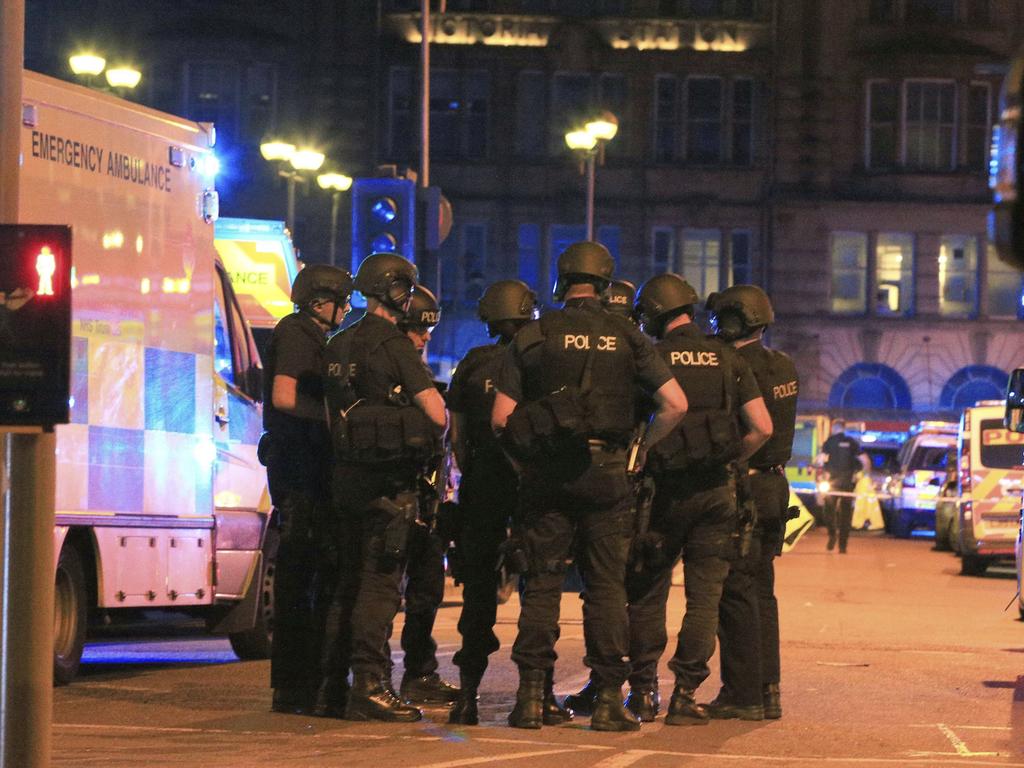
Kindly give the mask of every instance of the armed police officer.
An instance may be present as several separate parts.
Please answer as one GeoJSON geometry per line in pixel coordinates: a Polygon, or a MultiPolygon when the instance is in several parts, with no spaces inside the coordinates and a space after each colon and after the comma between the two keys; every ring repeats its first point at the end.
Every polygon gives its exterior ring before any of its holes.
{"type": "MultiPolygon", "coordinates": [[[[535,293],[520,280],[501,280],[487,287],[478,304],[478,314],[495,343],[471,349],[457,367],[451,381],[448,400],[452,420],[450,438],[461,474],[455,574],[463,585],[463,605],[458,624],[463,643],[452,660],[459,667],[461,695],[450,712],[449,722],[467,725],[478,724],[477,693],[490,656],[500,645],[495,630],[499,576],[496,566],[518,498],[518,478],[491,429],[490,420],[500,371],[508,346],[518,330],[535,318],[537,302],[535,293]]],[[[564,717],[561,708],[546,706],[544,721],[550,725],[564,717]]]]}
{"type": "MultiPolygon", "coordinates": [[[[404,654],[404,672],[400,690],[403,699],[415,704],[448,704],[458,696],[459,690],[438,675],[437,646],[432,636],[436,615],[444,596],[444,545],[435,528],[436,520],[422,519],[423,524],[414,526],[409,541],[404,595],[405,612],[401,643],[404,654]]],[[[441,320],[441,308],[435,295],[425,286],[416,284],[406,315],[398,322],[398,327],[412,342],[422,359],[433,330],[441,320]]],[[[443,489],[431,487],[421,497],[421,508],[429,506],[436,508],[442,499],[429,497],[444,493],[443,489]]],[[[440,471],[438,464],[446,459],[443,451],[432,459],[436,471],[440,471]]],[[[390,645],[387,650],[388,665],[385,675],[386,684],[390,679],[390,645]]],[[[427,376],[434,377],[428,367],[427,376]]],[[[442,389],[436,381],[435,387],[442,389]]]]}
{"type": "Polygon", "coordinates": [[[821,447],[820,451],[814,462],[816,466],[823,466],[827,474],[829,491],[825,500],[823,514],[828,532],[827,550],[832,551],[838,542],[840,554],[846,553],[852,523],[854,495],[858,472],[869,473],[871,467],[870,460],[857,440],[845,432],[845,421],[836,418],[832,423],[830,436],[821,447]]]}
{"type": "Polygon", "coordinates": [[[274,585],[275,624],[271,654],[271,685],[274,690],[272,706],[273,711],[303,713],[312,709],[319,674],[316,663],[320,646],[320,623],[317,617],[317,543],[326,533],[320,525],[329,513],[330,439],[323,406],[323,383],[320,375],[327,334],[337,329],[348,311],[353,284],[347,271],[325,265],[310,265],[298,273],[291,289],[291,299],[298,311],[283,318],[275,328],[268,345],[264,363],[264,437],[261,441],[261,457],[267,466],[268,484],[279,538],[274,585]]]}
{"type": "Polygon", "coordinates": [[[686,609],[675,652],[669,664],[676,680],[666,719],[668,725],[706,724],[709,718],[705,708],[695,703],[694,692],[710,673],[707,664],[714,651],[720,598],[731,560],[735,555],[739,523],[731,464],[748,458],[771,436],[771,421],[750,368],[730,347],[706,337],[692,321],[699,298],[693,288],[680,276],[666,273],[645,282],[638,295],[637,309],[644,331],[659,338],[656,348],[686,392],[690,410],[681,425],[649,452],[646,467],[656,480],[649,539],[643,569],[630,574],[629,588],[631,704],[642,720],[653,720],[658,711],[657,663],[666,645],[666,607],[675,559],[683,555],[686,609]]]}
{"type": "Polygon", "coordinates": [[[606,248],[592,241],[572,244],[559,256],[554,297],[565,305],[520,329],[509,347],[498,382],[491,427],[501,432],[502,444],[520,465],[520,510],[525,552],[528,562],[517,637],[511,653],[521,676],[510,725],[522,728],[542,727],[545,675],[554,665],[562,581],[573,538],[577,536],[585,585],[583,613],[587,654],[584,661],[592,669],[600,689],[590,724],[596,730],[638,730],[639,722],[622,704],[621,687],[628,673],[629,632],[624,581],[633,528],[633,514],[626,468],[626,446],[634,428],[633,405],[638,385],[653,395],[657,408],[646,439],[652,446],[670,432],[686,412],[686,397],[648,340],[630,322],[604,311],[599,296],[611,281],[615,263],[606,248]]]}
{"type": "Polygon", "coordinates": [[[601,297],[607,311],[634,321],[634,309],[636,293],[636,286],[630,281],[623,279],[615,279],[601,297]]]}
{"type": "Polygon", "coordinates": [[[344,698],[347,668],[350,664],[354,677],[344,708],[345,718],[359,720],[415,721],[421,718],[420,710],[399,700],[385,683],[387,633],[401,602],[401,583],[413,528],[421,524],[418,507],[418,477],[429,457],[435,455],[448,418],[444,404],[411,340],[396,327],[408,310],[417,276],[416,267],[398,255],[377,253],[367,257],[356,272],[355,288],[366,297],[367,311],[359,321],[332,338],[324,355],[325,391],[335,456],[332,481],[343,528],[344,563],[329,617],[328,648],[324,660],[325,684],[336,705],[344,698]]]}
{"type": "Polygon", "coordinates": [[[749,554],[733,563],[725,583],[719,611],[719,631],[722,691],[707,708],[713,718],[774,719],[781,717],[778,603],[774,593],[774,558],[781,554],[790,494],[784,466],[790,458],[794,436],[799,386],[797,371],[789,355],[763,346],[764,330],[775,320],[772,305],[766,293],[755,285],[736,285],[708,298],[707,307],[716,337],[731,344],[750,366],[771,416],[774,431],[766,443],[750,458],[747,473],[748,489],[756,508],[757,518],[749,554]]]}

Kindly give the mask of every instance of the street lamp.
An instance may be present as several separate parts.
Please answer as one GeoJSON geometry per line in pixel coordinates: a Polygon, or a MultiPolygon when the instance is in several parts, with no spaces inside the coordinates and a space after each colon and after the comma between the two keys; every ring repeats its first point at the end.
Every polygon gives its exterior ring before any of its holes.
{"type": "Polygon", "coordinates": [[[305,182],[302,172],[314,172],[320,168],[325,160],[325,154],[310,148],[297,148],[294,144],[274,139],[261,143],[260,151],[263,158],[278,165],[278,175],[287,180],[287,206],[286,225],[290,231],[294,233],[295,204],[295,187],[298,182],[305,182]],[[291,166],[290,170],[286,168],[286,164],[291,166]]]}
{"type": "Polygon", "coordinates": [[[336,264],[336,241],[338,217],[341,193],[348,190],[352,185],[353,179],[346,175],[334,172],[317,175],[317,182],[320,188],[331,192],[332,202],[330,226],[329,262],[332,267],[336,264]]]}
{"type": "Polygon", "coordinates": [[[616,136],[618,128],[618,119],[610,112],[603,112],[586,122],[582,128],[575,128],[565,134],[565,142],[569,148],[581,156],[581,172],[586,172],[586,240],[590,241],[594,240],[594,215],[595,169],[596,162],[604,163],[604,145],[616,136]]]}
{"type": "Polygon", "coordinates": [[[118,66],[120,67],[108,68],[104,74],[108,83],[112,88],[129,90],[135,88],[141,80],[141,72],[130,66],[118,66]]]}
{"type": "Polygon", "coordinates": [[[89,51],[76,53],[68,57],[68,64],[73,74],[82,79],[91,87],[97,87],[96,77],[105,73],[105,78],[109,88],[114,90],[123,95],[138,86],[142,76],[138,69],[124,64],[108,68],[106,59],[102,56],[89,51]]]}

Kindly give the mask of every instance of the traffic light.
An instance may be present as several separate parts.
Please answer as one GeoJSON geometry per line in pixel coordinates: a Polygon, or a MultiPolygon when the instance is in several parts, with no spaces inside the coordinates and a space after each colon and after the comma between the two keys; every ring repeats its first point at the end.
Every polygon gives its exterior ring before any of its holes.
{"type": "Polygon", "coordinates": [[[69,227],[45,225],[0,225],[0,426],[48,426],[69,421],[71,337],[71,232],[69,227]]]}
{"type": "Polygon", "coordinates": [[[352,187],[352,270],[354,274],[363,259],[372,253],[390,252],[398,254],[412,261],[416,259],[416,182],[403,178],[383,177],[356,179],[352,187]]]}

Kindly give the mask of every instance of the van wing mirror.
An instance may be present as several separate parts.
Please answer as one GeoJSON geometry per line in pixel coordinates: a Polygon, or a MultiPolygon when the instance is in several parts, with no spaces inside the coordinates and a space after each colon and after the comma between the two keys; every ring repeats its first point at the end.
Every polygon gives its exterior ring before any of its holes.
{"type": "Polygon", "coordinates": [[[1017,368],[1011,374],[1008,381],[1004,423],[1007,429],[1014,432],[1024,432],[1024,368],[1017,368]]]}

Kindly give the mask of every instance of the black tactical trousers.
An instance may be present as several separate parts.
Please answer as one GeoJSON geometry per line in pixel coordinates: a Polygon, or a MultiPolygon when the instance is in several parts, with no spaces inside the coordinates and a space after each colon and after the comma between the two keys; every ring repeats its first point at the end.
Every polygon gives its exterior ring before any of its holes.
{"type": "Polygon", "coordinates": [[[656,681],[658,662],[667,645],[666,606],[670,590],[673,566],[681,553],[684,566],[686,609],[675,652],[669,664],[678,685],[694,690],[710,675],[707,663],[714,652],[720,599],[735,545],[733,537],[737,527],[736,495],[728,481],[708,487],[707,480],[694,482],[684,478],[657,478],[651,529],[665,538],[665,561],[658,567],[645,567],[640,573],[630,573],[628,583],[631,669],[628,680],[633,688],[650,689],[656,681]]]}
{"type": "Polygon", "coordinates": [[[406,581],[404,591],[405,613],[401,644],[404,655],[404,675],[408,677],[420,677],[432,674],[438,669],[436,654],[437,646],[432,634],[437,612],[444,598],[444,549],[440,538],[426,526],[416,525],[411,531],[406,568],[406,581]]]}
{"type": "Polygon", "coordinates": [[[301,694],[314,690],[320,677],[316,662],[320,652],[321,623],[318,617],[319,605],[318,572],[319,540],[322,534],[319,525],[329,509],[328,462],[311,452],[308,445],[272,444],[267,460],[268,485],[274,509],[279,539],[275,563],[274,596],[275,617],[271,659],[271,687],[301,694]]]}
{"type": "Polygon", "coordinates": [[[554,647],[558,636],[559,610],[566,563],[575,540],[585,584],[583,615],[587,654],[584,659],[599,687],[619,687],[628,675],[629,628],[626,604],[625,576],[634,522],[625,465],[625,451],[594,450],[589,466],[567,483],[558,479],[559,467],[526,469],[521,482],[520,510],[529,565],[512,659],[521,670],[553,670],[556,658],[554,647]]]}
{"type": "Polygon", "coordinates": [[[725,583],[719,611],[719,639],[723,688],[730,703],[741,705],[761,704],[763,684],[779,683],[779,637],[778,604],[774,594],[774,559],[781,551],[785,514],[788,507],[789,487],[784,476],[772,473],[758,473],[750,476],[750,487],[757,507],[758,521],[748,556],[733,563],[725,583]]]}
{"type": "MultiPolygon", "coordinates": [[[[823,515],[829,536],[829,541],[834,544],[838,534],[839,551],[846,551],[853,516],[854,502],[853,496],[842,496],[828,495],[825,500],[823,515]]],[[[855,483],[852,477],[835,475],[830,478],[831,491],[847,493],[852,493],[855,487],[855,483]]]]}
{"type": "MultiPolygon", "coordinates": [[[[343,680],[350,666],[353,672],[383,676],[389,664],[386,648],[392,622],[401,603],[401,585],[406,563],[406,557],[397,558],[384,554],[388,526],[393,522],[393,516],[373,504],[381,497],[399,501],[415,498],[415,471],[402,465],[359,465],[338,463],[334,466],[333,489],[340,521],[340,563],[332,601],[326,615],[324,649],[322,660],[323,673],[328,679],[343,680]]],[[[408,541],[415,539],[417,523],[409,523],[408,541]]]]}
{"type": "Polygon", "coordinates": [[[480,678],[487,668],[489,655],[498,650],[500,643],[494,631],[496,620],[499,575],[496,569],[499,548],[506,539],[509,521],[514,512],[518,493],[518,480],[506,461],[499,459],[495,461],[471,463],[462,477],[459,492],[461,526],[457,540],[457,577],[463,584],[463,605],[458,624],[463,644],[452,660],[464,675],[480,678]]]}

